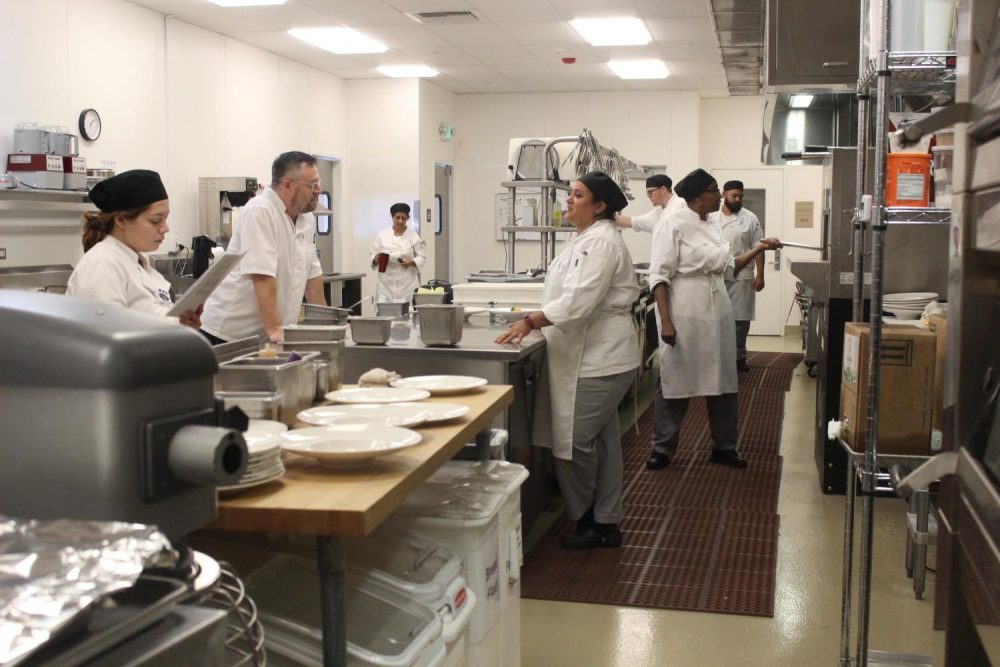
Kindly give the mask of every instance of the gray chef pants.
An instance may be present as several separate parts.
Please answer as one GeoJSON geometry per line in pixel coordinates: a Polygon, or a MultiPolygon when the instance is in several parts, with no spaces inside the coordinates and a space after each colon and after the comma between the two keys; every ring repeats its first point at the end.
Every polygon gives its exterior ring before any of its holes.
{"type": "Polygon", "coordinates": [[[747,350],[746,345],[751,323],[750,321],[740,320],[736,320],[735,324],[737,347],[737,361],[745,361],[747,354],[747,350]]]}
{"type": "Polygon", "coordinates": [[[623,517],[622,496],[623,468],[618,411],[618,405],[634,380],[636,371],[631,370],[615,375],[591,378],[580,378],[577,385],[573,429],[573,449],[571,461],[555,458],[555,472],[570,519],[577,521],[593,506],[594,520],[599,523],[618,524],[623,517]]]}
{"type": "MultiPolygon", "coordinates": [[[[689,405],[690,398],[664,398],[658,385],[655,402],[655,419],[653,443],[653,450],[672,458],[676,453],[679,441],[680,429],[689,405]]],[[[713,396],[705,396],[714,450],[736,450],[738,434],[738,411],[737,392],[713,396]]]]}

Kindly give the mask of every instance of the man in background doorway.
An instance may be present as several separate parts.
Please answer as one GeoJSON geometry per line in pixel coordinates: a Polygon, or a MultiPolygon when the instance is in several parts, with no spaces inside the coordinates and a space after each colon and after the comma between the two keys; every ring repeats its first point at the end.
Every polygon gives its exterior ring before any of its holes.
{"type": "Polygon", "coordinates": [[[658,222],[664,220],[675,212],[685,207],[685,202],[679,197],[674,196],[671,178],[664,174],[654,174],[646,179],[646,194],[653,205],[653,209],[641,215],[635,217],[619,214],[615,215],[615,224],[621,227],[626,227],[641,232],[651,233],[658,222]]]}
{"type": "Polygon", "coordinates": [[[228,252],[246,252],[237,269],[233,270],[207,300],[202,318],[202,330],[213,344],[264,334],[272,343],[284,342],[283,327],[297,322],[303,298],[310,304],[326,305],[321,266],[316,252],[314,211],[322,188],[316,161],[311,155],[296,150],[280,154],[272,163],[271,184],[243,208],[228,247],[228,252]]]}
{"type": "MultiPolygon", "coordinates": [[[[755,316],[755,293],[764,289],[764,252],[759,255],[731,279],[725,282],[732,305],[736,328],[737,352],[737,369],[742,373],[750,369],[746,359],[747,353],[746,344],[751,322],[755,316]]],[[[730,243],[732,256],[738,256],[751,249],[764,238],[763,230],[756,215],[743,207],[744,184],[738,180],[730,180],[723,185],[723,200],[719,211],[710,215],[715,216],[722,230],[723,239],[730,243]]]]}

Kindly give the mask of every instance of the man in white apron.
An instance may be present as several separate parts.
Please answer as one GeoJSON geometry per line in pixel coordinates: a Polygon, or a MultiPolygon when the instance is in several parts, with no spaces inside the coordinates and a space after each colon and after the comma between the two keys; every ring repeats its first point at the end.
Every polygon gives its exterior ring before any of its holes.
{"type": "MultiPolygon", "coordinates": [[[[750,369],[746,361],[747,352],[746,344],[751,322],[755,317],[755,293],[764,288],[764,254],[758,254],[754,260],[734,276],[732,280],[727,279],[725,283],[732,305],[736,331],[737,353],[736,363],[738,371],[744,372],[750,369]]],[[[762,227],[756,215],[742,206],[744,186],[740,180],[731,180],[724,184],[721,211],[711,214],[722,229],[723,239],[730,244],[732,255],[738,256],[748,251],[764,238],[762,227]]]]}

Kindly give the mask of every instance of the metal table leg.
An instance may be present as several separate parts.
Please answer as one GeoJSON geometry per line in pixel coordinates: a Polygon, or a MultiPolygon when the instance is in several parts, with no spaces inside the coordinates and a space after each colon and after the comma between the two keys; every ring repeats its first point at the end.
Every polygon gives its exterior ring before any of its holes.
{"type": "Polygon", "coordinates": [[[490,445],[491,441],[491,430],[488,429],[476,435],[476,452],[477,460],[482,461],[488,461],[491,457],[491,449],[490,445]]]}
{"type": "Polygon", "coordinates": [[[839,663],[840,667],[848,667],[851,663],[851,648],[850,644],[851,626],[851,611],[853,560],[853,543],[855,520],[855,507],[857,474],[853,458],[848,457],[845,502],[844,550],[843,561],[842,590],[842,619],[840,656],[839,663]]]}
{"type": "Polygon", "coordinates": [[[929,491],[923,490],[914,493],[915,530],[913,537],[913,588],[916,599],[922,599],[925,587],[927,554],[929,531],[929,491]]]}
{"type": "Polygon", "coordinates": [[[321,612],[323,643],[323,667],[347,667],[347,648],[345,607],[345,585],[346,547],[344,539],[336,537],[317,536],[317,554],[321,593],[321,612]]]}

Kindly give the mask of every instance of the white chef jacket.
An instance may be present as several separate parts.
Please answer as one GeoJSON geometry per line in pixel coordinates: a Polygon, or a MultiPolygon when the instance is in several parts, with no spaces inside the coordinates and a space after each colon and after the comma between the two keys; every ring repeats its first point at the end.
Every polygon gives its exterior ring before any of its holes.
{"type": "MultiPolygon", "coordinates": [[[[749,251],[764,238],[763,230],[756,215],[744,207],[734,215],[724,215],[723,210],[710,214],[721,227],[723,237],[730,245],[733,256],[739,256],[749,251]]],[[[755,292],[752,281],[755,273],[755,261],[751,261],[731,280],[725,281],[733,308],[735,319],[739,321],[752,321],[755,316],[755,292]]]]}
{"type": "Polygon", "coordinates": [[[724,276],[732,274],[734,260],[728,243],[724,240],[718,223],[711,218],[702,222],[697,214],[687,208],[671,216],[654,231],[648,284],[652,287],[664,282],[670,289],[670,315],[677,332],[676,346],[671,346],[661,342],[661,383],[664,398],[678,398],[733,393],[737,391],[735,322],[729,297],[724,285],[724,276]]]}
{"type": "Polygon", "coordinates": [[[376,272],[376,302],[409,301],[420,282],[420,271],[426,260],[425,243],[414,230],[407,228],[402,235],[396,236],[392,228],[380,231],[373,243],[370,252],[370,263],[378,253],[385,253],[390,256],[385,272],[376,272]],[[398,258],[412,258],[417,267],[404,267],[398,262],[398,258]]]}
{"type": "Polygon", "coordinates": [[[170,295],[170,283],[157,271],[150,266],[146,257],[130,248],[115,237],[108,235],[86,252],[69,278],[66,294],[106,303],[119,305],[135,311],[164,317],[172,306],[170,295]]]}
{"type": "Polygon", "coordinates": [[[639,293],[631,256],[620,234],[611,221],[600,220],[567,242],[548,268],[542,298],[542,312],[553,325],[542,330],[546,340],[547,386],[539,388],[550,414],[549,420],[536,419],[535,444],[551,447],[556,458],[571,460],[576,390],[579,378],[610,376],[637,368],[640,364],[640,356],[631,309],[639,293]]]}
{"type": "Polygon", "coordinates": [[[314,217],[312,213],[300,214],[293,223],[285,211],[285,205],[274,191],[269,187],[249,201],[243,209],[228,246],[228,252],[245,252],[239,266],[229,273],[222,283],[208,298],[201,319],[203,330],[225,341],[258,335],[264,332],[251,274],[273,276],[277,283],[277,304],[282,326],[297,323],[307,280],[323,275],[316,251],[314,217]]]}
{"type": "Polygon", "coordinates": [[[656,206],[647,213],[632,218],[632,229],[641,232],[651,233],[658,223],[664,221],[671,215],[679,210],[686,208],[686,203],[684,199],[674,194],[664,207],[656,206]]]}

